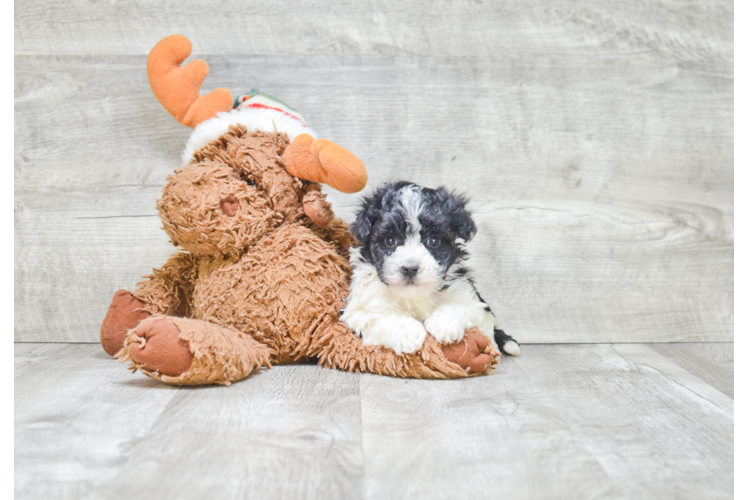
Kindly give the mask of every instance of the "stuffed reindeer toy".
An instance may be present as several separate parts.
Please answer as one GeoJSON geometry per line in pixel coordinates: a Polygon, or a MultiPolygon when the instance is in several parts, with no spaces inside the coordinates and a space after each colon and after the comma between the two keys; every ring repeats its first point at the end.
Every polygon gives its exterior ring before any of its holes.
{"type": "Polygon", "coordinates": [[[402,377],[429,378],[455,378],[490,372],[500,356],[481,333],[467,332],[463,341],[443,347],[429,336],[421,349],[401,356],[386,347],[367,345],[338,318],[347,296],[351,273],[348,249],[355,241],[342,220],[336,219],[320,188],[322,183],[347,194],[362,190],[367,182],[367,170],[356,156],[330,140],[318,139],[297,111],[269,94],[255,90],[234,100],[227,89],[218,89],[200,97],[200,87],[209,70],[201,59],[179,66],[191,54],[191,42],[179,34],[160,40],[146,60],[150,85],[157,99],[181,124],[194,128],[183,155],[183,166],[168,177],[157,206],[165,231],[179,250],[132,291],[117,290],[101,327],[101,343],[106,352],[151,377],[173,385],[230,384],[273,364],[316,361],[324,367],[402,377]]]}

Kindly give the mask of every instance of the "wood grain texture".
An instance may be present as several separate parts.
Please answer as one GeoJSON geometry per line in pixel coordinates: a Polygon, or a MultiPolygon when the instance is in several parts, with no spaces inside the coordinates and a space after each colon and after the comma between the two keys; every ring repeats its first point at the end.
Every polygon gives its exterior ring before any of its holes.
{"type": "MultiPolygon", "coordinates": [[[[133,286],[138,277],[161,265],[172,250],[153,209],[166,175],[179,166],[179,154],[190,132],[168,116],[151,94],[145,74],[145,54],[158,39],[173,32],[185,33],[212,68],[204,89],[223,86],[239,92],[255,87],[271,91],[299,109],[318,132],[357,153],[370,169],[369,191],[382,182],[405,178],[427,186],[447,185],[470,195],[479,231],[471,245],[479,289],[498,314],[500,324],[522,343],[555,342],[732,341],[733,335],[733,88],[732,4],[728,2],[648,3],[571,3],[449,2],[426,8],[420,3],[377,2],[285,3],[259,8],[229,2],[217,10],[199,2],[90,4],[77,1],[63,7],[45,0],[19,3],[15,12],[15,333],[16,341],[93,341],[114,290],[133,286]]],[[[329,193],[338,214],[351,221],[358,196],[329,193]]]]}
{"type": "Polygon", "coordinates": [[[93,5],[85,0],[73,0],[63,5],[49,0],[33,0],[15,6],[16,54],[130,54],[147,52],[155,42],[152,38],[180,32],[191,38],[201,36],[200,52],[214,54],[228,54],[313,55],[318,54],[355,55],[373,53],[389,56],[399,54],[492,57],[515,53],[538,55],[578,51],[592,45],[605,50],[624,49],[634,53],[665,49],[685,58],[732,58],[732,27],[733,7],[731,3],[694,0],[675,3],[618,2],[612,5],[597,1],[580,4],[571,0],[562,0],[549,4],[541,0],[531,0],[523,3],[458,1],[410,2],[337,0],[333,2],[292,0],[262,4],[228,0],[218,8],[201,0],[178,0],[105,3],[93,5]]]}
{"type": "Polygon", "coordinates": [[[16,343],[14,346],[14,380],[21,375],[27,370],[41,365],[50,359],[54,359],[57,354],[66,348],[66,344],[38,343],[16,343]]]}
{"type": "Polygon", "coordinates": [[[20,350],[39,352],[35,358],[27,353],[15,359],[25,370],[15,381],[15,498],[125,499],[130,498],[355,498],[363,475],[358,376],[308,365],[268,370],[230,387],[175,388],[129,372],[94,344],[68,345],[42,360],[46,344],[28,344],[20,350]]]}
{"type": "Polygon", "coordinates": [[[127,370],[103,352],[100,346],[63,344],[52,353],[43,343],[19,347],[27,352],[16,371],[14,398],[15,436],[14,440],[15,462],[15,497],[20,498],[86,498],[97,485],[110,482],[131,456],[132,447],[142,439],[166,409],[179,390],[142,379],[126,378],[127,370]]]}
{"type": "Polygon", "coordinates": [[[734,400],[734,343],[688,343],[678,344],[664,343],[650,345],[651,348],[661,355],[667,358],[722,392],[734,400]]]}
{"type": "Polygon", "coordinates": [[[367,497],[397,499],[504,498],[582,499],[587,498],[732,498],[733,470],[733,403],[730,398],[643,345],[581,345],[525,346],[521,357],[504,359],[493,375],[468,381],[424,382],[363,376],[361,383],[367,497]]]}
{"type": "MultiPolygon", "coordinates": [[[[15,344],[15,499],[243,498],[292,499],[303,498],[399,499],[510,498],[519,500],[543,498],[718,499],[732,497],[734,447],[733,400],[714,387],[726,384],[727,372],[715,373],[713,385],[645,345],[524,345],[521,358],[505,358],[492,375],[467,380],[422,381],[343,373],[310,365],[275,367],[229,387],[173,388],[126,370],[94,344],[15,344]]],[[[708,365],[717,351],[730,358],[732,345],[688,344],[694,364],[708,365]]]]}

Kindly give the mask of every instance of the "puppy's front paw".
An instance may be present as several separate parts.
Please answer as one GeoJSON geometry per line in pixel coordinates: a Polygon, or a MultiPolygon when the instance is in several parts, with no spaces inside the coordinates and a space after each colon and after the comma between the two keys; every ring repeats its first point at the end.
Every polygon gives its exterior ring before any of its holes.
{"type": "Polygon", "coordinates": [[[460,310],[456,308],[446,310],[438,311],[424,321],[424,325],[427,331],[440,343],[449,344],[463,340],[466,329],[470,326],[467,316],[460,310]]]}
{"type": "Polygon", "coordinates": [[[422,347],[426,337],[427,333],[422,323],[412,317],[391,315],[380,317],[363,337],[363,343],[370,345],[379,345],[390,348],[399,355],[404,353],[408,354],[414,352],[422,347]]]}

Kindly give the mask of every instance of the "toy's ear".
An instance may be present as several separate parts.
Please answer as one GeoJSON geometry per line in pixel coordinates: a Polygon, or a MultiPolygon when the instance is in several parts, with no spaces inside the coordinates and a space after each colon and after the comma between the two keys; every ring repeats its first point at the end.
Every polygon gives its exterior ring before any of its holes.
{"type": "Polygon", "coordinates": [[[461,194],[451,193],[442,186],[436,190],[437,196],[441,205],[449,216],[450,220],[449,223],[451,231],[466,242],[470,241],[476,233],[477,229],[472,217],[471,212],[466,209],[467,198],[461,194]]]}

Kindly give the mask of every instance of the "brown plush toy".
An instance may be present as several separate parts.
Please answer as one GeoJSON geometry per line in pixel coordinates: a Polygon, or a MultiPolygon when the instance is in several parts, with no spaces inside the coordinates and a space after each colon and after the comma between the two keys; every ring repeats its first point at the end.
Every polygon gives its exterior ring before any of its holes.
{"type": "Polygon", "coordinates": [[[355,243],[343,221],[334,218],[319,182],[348,193],[360,191],[368,180],[365,168],[357,157],[329,140],[317,139],[296,111],[265,92],[253,91],[233,101],[230,92],[221,88],[201,97],[198,90],[209,69],[202,60],[179,66],[191,52],[191,43],[183,36],[173,35],[156,44],[148,58],[148,76],[155,96],[179,122],[194,128],[183,157],[184,166],[169,177],[157,206],[165,230],[179,251],[131,292],[122,289],[115,294],[100,331],[103,350],[149,376],[174,385],[231,384],[270,364],[315,360],[326,367],[403,377],[453,378],[489,372],[500,356],[479,333],[468,332],[462,342],[443,348],[429,335],[421,351],[400,356],[385,347],[365,345],[338,317],[338,310],[343,306],[351,273],[347,258],[349,246],[355,243]]]}

